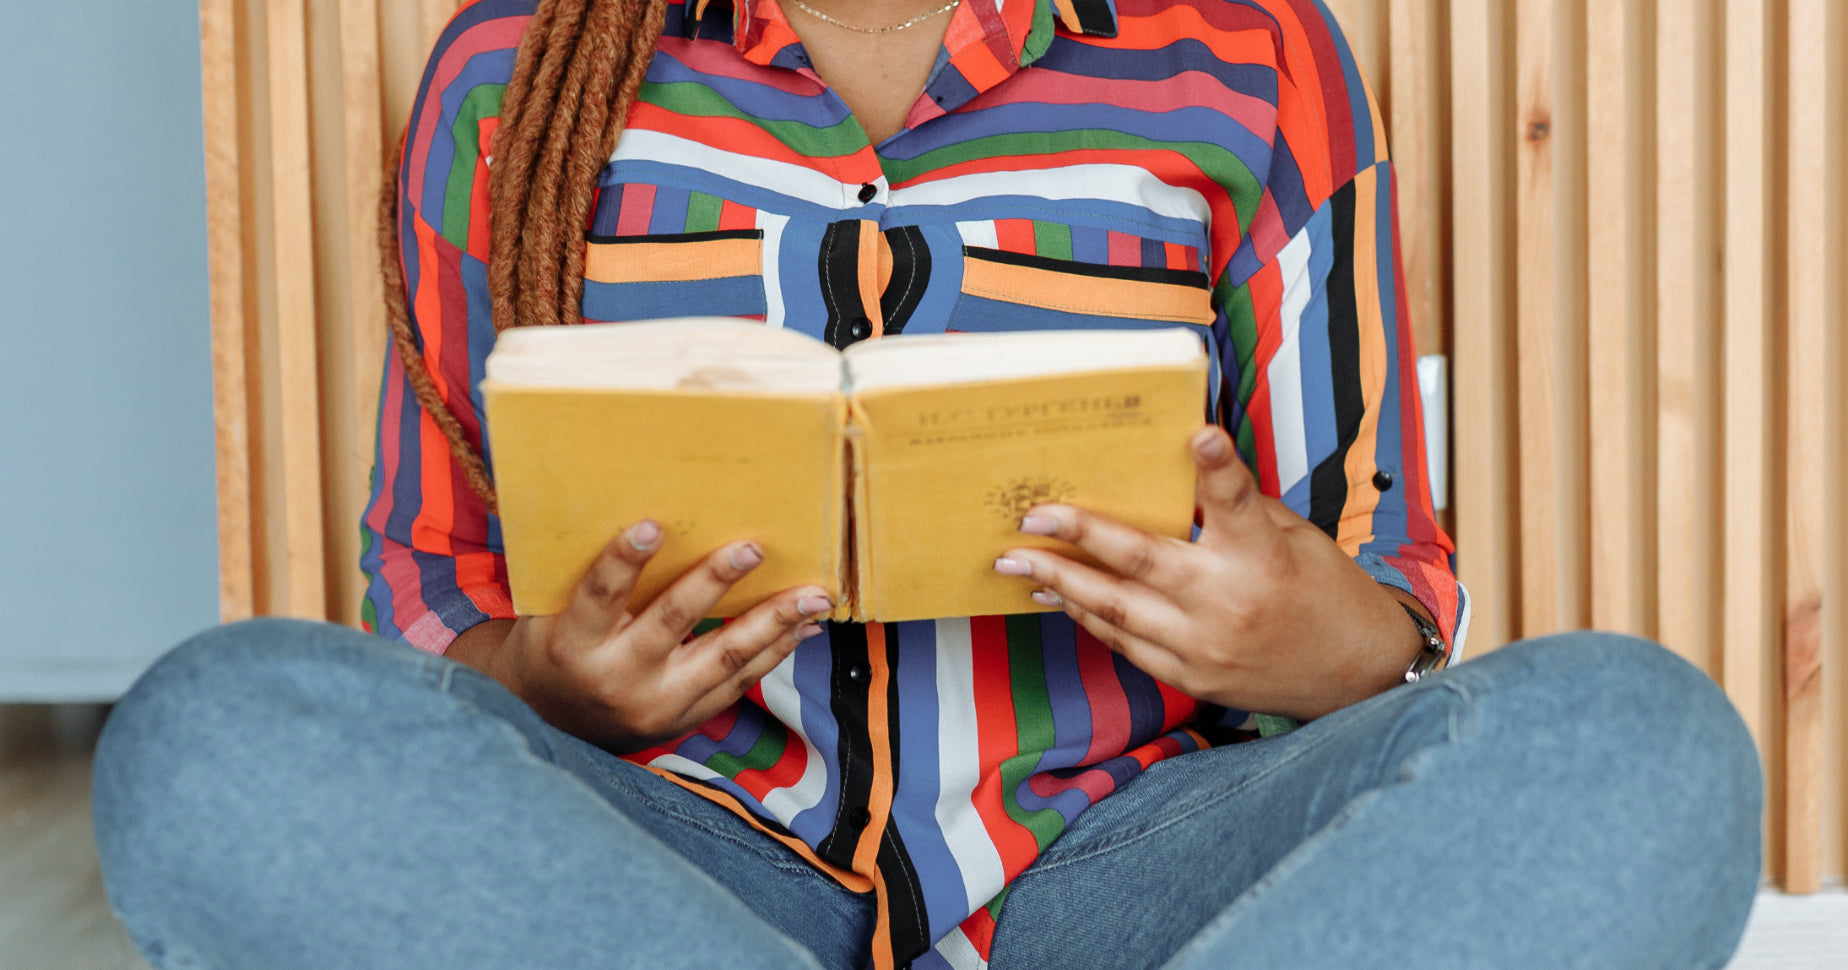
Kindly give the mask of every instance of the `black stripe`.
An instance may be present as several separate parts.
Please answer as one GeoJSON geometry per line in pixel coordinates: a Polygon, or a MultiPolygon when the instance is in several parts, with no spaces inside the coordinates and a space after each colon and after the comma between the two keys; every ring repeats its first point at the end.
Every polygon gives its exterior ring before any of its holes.
{"type": "Polygon", "coordinates": [[[865,686],[855,683],[848,673],[857,664],[866,665],[868,648],[864,625],[856,623],[830,623],[828,628],[832,659],[830,708],[839,730],[837,750],[841,774],[840,800],[834,826],[817,847],[817,855],[835,866],[849,868],[863,828],[852,823],[854,809],[865,809],[870,798],[873,770],[871,743],[867,728],[868,698],[865,686]]]}
{"type": "MultiPolygon", "coordinates": [[[[930,945],[926,905],[919,878],[894,821],[888,818],[876,856],[876,863],[885,884],[894,956],[899,967],[926,953],[930,945]]],[[[886,625],[887,712],[892,777],[900,777],[900,693],[897,673],[901,648],[898,624],[886,625]]]]}
{"type": "Polygon", "coordinates": [[[1349,492],[1344,459],[1359,433],[1365,409],[1360,372],[1358,318],[1354,280],[1355,186],[1350,181],[1330,198],[1333,259],[1325,289],[1328,312],[1328,339],[1330,351],[1330,372],[1337,437],[1335,450],[1311,471],[1309,521],[1332,537],[1336,535],[1349,492]]]}
{"type": "Polygon", "coordinates": [[[1204,289],[1210,288],[1208,278],[1203,272],[1151,267],[1129,267],[1059,259],[965,245],[963,252],[967,258],[1083,276],[1189,286],[1204,289]]]}
{"type": "Polygon", "coordinates": [[[1069,0],[1082,30],[1086,35],[1113,38],[1117,36],[1117,23],[1110,10],[1106,0],[1069,0]]]}
{"type": "Polygon", "coordinates": [[[765,233],[760,229],[736,229],[700,232],[613,236],[586,234],[586,242],[605,245],[651,243],[682,243],[732,239],[762,239],[765,233]]]}
{"type": "Polygon", "coordinates": [[[859,237],[862,222],[855,220],[844,220],[831,223],[825,233],[821,244],[818,262],[822,295],[828,315],[822,338],[831,346],[842,349],[856,341],[850,331],[852,322],[866,318],[859,290],[859,237]]]}
{"type": "Polygon", "coordinates": [[[893,255],[893,273],[881,297],[881,316],[884,334],[888,336],[899,334],[923,300],[928,285],[932,264],[929,249],[921,229],[915,226],[902,226],[885,232],[893,255]]]}

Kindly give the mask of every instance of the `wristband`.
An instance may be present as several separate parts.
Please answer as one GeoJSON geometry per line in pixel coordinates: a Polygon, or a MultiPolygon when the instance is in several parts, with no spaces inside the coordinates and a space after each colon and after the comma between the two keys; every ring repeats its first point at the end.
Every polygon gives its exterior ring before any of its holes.
{"type": "Polygon", "coordinates": [[[1448,664],[1449,650],[1437,627],[1404,602],[1398,603],[1413,621],[1421,638],[1420,650],[1405,672],[1402,680],[1407,683],[1416,683],[1428,674],[1444,668],[1448,664]]]}

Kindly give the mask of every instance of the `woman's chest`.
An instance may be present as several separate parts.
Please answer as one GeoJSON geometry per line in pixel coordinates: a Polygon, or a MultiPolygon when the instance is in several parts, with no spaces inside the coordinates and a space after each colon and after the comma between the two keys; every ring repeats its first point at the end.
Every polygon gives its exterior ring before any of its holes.
{"type": "Polygon", "coordinates": [[[669,55],[658,60],[600,184],[588,230],[584,317],[596,322],[708,314],[757,318],[843,346],[874,335],[1019,329],[1208,326],[1216,318],[1208,276],[1227,264],[1256,205],[1222,169],[1246,171],[1259,159],[1238,160],[1222,146],[1204,144],[1172,112],[1066,103],[1083,91],[1061,90],[1053,73],[1025,71],[952,113],[914,118],[910,126],[874,149],[840,97],[797,72],[781,71],[726,75],[669,55]]]}

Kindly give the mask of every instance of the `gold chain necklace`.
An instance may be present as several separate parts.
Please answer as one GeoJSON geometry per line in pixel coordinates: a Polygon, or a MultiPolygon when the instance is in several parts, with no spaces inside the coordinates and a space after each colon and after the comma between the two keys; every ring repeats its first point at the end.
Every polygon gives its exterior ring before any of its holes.
{"type": "Polygon", "coordinates": [[[917,16],[898,24],[881,27],[867,27],[844,22],[813,8],[799,0],[788,0],[796,7],[810,16],[826,23],[849,30],[866,34],[881,34],[900,31],[954,10],[962,0],[953,0],[944,6],[917,16]]]}

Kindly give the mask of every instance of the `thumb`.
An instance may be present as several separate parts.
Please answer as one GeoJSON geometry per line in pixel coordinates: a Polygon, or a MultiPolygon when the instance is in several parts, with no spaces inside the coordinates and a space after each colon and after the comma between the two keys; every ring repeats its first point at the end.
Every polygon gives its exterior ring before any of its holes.
{"type": "Polygon", "coordinates": [[[1196,467],[1196,502],[1201,511],[1203,535],[1219,538],[1246,533],[1270,524],[1261,501],[1262,496],[1254,477],[1239,459],[1232,441],[1225,431],[1216,425],[1202,427],[1191,440],[1190,447],[1196,467]]]}

